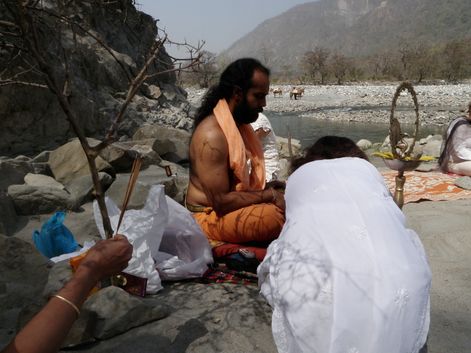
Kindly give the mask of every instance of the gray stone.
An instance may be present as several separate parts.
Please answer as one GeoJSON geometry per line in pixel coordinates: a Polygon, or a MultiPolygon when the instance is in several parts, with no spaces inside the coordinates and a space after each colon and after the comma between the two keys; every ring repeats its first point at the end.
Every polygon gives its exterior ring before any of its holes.
{"type": "Polygon", "coordinates": [[[72,210],[76,208],[75,201],[67,191],[55,188],[47,187],[38,187],[24,184],[22,185],[12,185],[8,188],[8,192],[13,202],[17,215],[31,215],[48,213],[60,210],[72,210]]]}
{"type": "MultiPolygon", "coordinates": [[[[136,209],[142,208],[147,198],[148,192],[151,186],[157,184],[163,184],[165,188],[165,194],[181,203],[183,201],[184,191],[188,182],[188,172],[183,168],[177,165],[166,162],[171,168],[173,172],[172,176],[167,176],[164,168],[160,166],[151,166],[147,169],[140,172],[138,179],[135,185],[134,190],[127,208],[136,209]]],[[[118,174],[116,179],[106,194],[107,196],[111,197],[116,204],[121,208],[123,199],[125,194],[129,179],[129,174],[118,174]]]]}
{"type": "Polygon", "coordinates": [[[42,151],[32,159],[32,162],[43,163],[47,163],[49,159],[50,151],[42,151]]]}
{"type": "Polygon", "coordinates": [[[48,259],[43,256],[30,244],[22,240],[15,237],[7,237],[0,235],[0,343],[0,347],[4,346],[13,336],[16,331],[17,325],[17,318],[20,313],[21,309],[31,303],[43,304],[41,293],[47,281],[48,268],[48,259]]]}
{"type": "Polygon", "coordinates": [[[372,147],[372,142],[366,139],[360,139],[356,144],[362,151],[366,150],[372,147]]]}
{"type": "Polygon", "coordinates": [[[280,158],[279,161],[279,167],[280,167],[278,175],[278,179],[283,181],[287,180],[288,177],[290,172],[290,164],[288,160],[284,158],[280,158]]]}
{"type": "Polygon", "coordinates": [[[12,235],[15,231],[17,227],[18,218],[15,210],[14,205],[10,197],[4,192],[0,190],[0,234],[8,236],[12,235]]]}
{"type": "MultiPolygon", "coordinates": [[[[285,158],[289,159],[290,157],[288,145],[288,139],[283,137],[277,136],[277,143],[279,155],[280,158],[285,158]]],[[[301,156],[302,155],[302,151],[300,141],[296,139],[292,138],[291,141],[292,150],[293,154],[293,157],[301,156]]]]}
{"type": "Polygon", "coordinates": [[[189,142],[190,142],[191,134],[187,131],[166,126],[154,125],[146,125],[139,128],[133,136],[133,140],[140,140],[154,138],[155,141],[152,147],[163,159],[177,163],[188,160],[189,142]]]}
{"type": "Polygon", "coordinates": [[[462,176],[464,177],[457,178],[454,183],[456,185],[461,188],[468,190],[471,190],[471,177],[469,176],[462,176]]]}
{"type": "MultiPolygon", "coordinates": [[[[72,141],[63,145],[50,153],[49,164],[53,174],[56,180],[64,184],[66,184],[76,178],[84,175],[89,176],[91,175],[86,157],[81,145],[78,139],[73,139],[72,141]]],[[[115,174],[113,169],[109,163],[99,156],[95,159],[98,172],[99,171],[105,172],[113,176],[115,174]]],[[[89,143],[98,143],[98,140],[89,139],[89,143]]]]}
{"type": "Polygon", "coordinates": [[[131,329],[168,316],[170,311],[169,307],[160,303],[158,299],[146,298],[146,299],[131,295],[118,287],[111,286],[102,289],[90,297],[82,308],[97,314],[97,320],[94,331],[94,337],[101,339],[106,339],[118,335],[131,329]]]}
{"type": "MultiPolygon", "coordinates": [[[[84,175],[76,178],[67,183],[66,190],[70,193],[71,197],[74,201],[75,205],[79,206],[94,199],[94,187],[92,178],[88,175],[84,175]]],[[[103,172],[97,173],[103,190],[106,191],[110,186],[113,182],[114,179],[108,174],[103,172]]]]}
{"type": "Polygon", "coordinates": [[[0,190],[7,190],[8,186],[15,184],[23,184],[25,175],[34,171],[32,165],[28,162],[20,161],[9,159],[0,160],[0,190]]]}
{"type": "Polygon", "coordinates": [[[430,139],[423,147],[423,155],[432,156],[438,158],[440,155],[442,140],[434,140],[430,139]]]}
{"type": "MultiPolygon", "coordinates": [[[[133,1],[115,2],[113,6],[100,2],[91,6],[86,2],[77,1],[69,4],[66,15],[73,14],[76,22],[84,28],[89,29],[106,44],[106,50],[93,39],[81,32],[73,31],[69,28],[64,28],[61,35],[62,45],[58,46],[54,24],[51,17],[39,14],[38,29],[42,34],[39,44],[53,72],[62,77],[64,70],[62,50],[73,51],[73,59],[68,62],[70,78],[71,106],[79,120],[80,127],[88,136],[101,136],[110,127],[110,121],[119,109],[123,99],[113,97],[116,92],[126,92],[129,82],[129,76],[138,72],[155,40],[157,32],[156,23],[152,17],[137,11],[133,1]]],[[[48,90],[16,85],[0,87],[0,129],[2,136],[0,143],[0,154],[14,155],[20,153],[38,152],[42,149],[54,148],[63,143],[74,134],[55,96],[48,90]]],[[[168,97],[158,97],[176,109],[172,117],[164,113],[161,103],[154,99],[147,112],[140,114],[132,102],[124,120],[135,123],[120,126],[120,134],[132,135],[144,121],[173,120],[180,110],[179,105],[184,96],[179,90],[173,87],[176,80],[175,72],[168,72],[149,78],[148,83],[153,86],[153,96],[157,95],[157,86],[164,87],[168,97]]],[[[162,46],[156,61],[147,69],[150,75],[173,68],[171,59],[162,46]]],[[[57,3],[50,2],[47,9],[51,11],[56,10],[57,3]]],[[[175,125],[180,121],[179,117],[175,125]]]]}
{"type": "Polygon", "coordinates": [[[35,174],[29,173],[24,177],[25,184],[30,186],[37,187],[47,187],[56,188],[62,190],[65,188],[64,185],[58,182],[53,178],[52,177],[40,174],[35,174]]]}

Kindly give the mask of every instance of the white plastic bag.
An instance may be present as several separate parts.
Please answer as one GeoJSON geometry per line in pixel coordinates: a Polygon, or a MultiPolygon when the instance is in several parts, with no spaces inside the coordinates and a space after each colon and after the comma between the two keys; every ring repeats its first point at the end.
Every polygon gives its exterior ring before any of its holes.
{"type": "Polygon", "coordinates": [[[207,269],[207,264],[212,263],[213,261],[211,249],[207,239],[189,211],[170,197],[166,196],[168,208],[168,222],[163,235],[159,250],[157,268],[163,280],[175,280],[201,277],[207,269]],[[174,256],[170,257],[163,254],[169,254],[174,256]]]}
{"type": "MultiPolygon", "coordinates": [[[[147,278],[147,293],[153,294],[159,291],[162,287],[160,277],[155,267],[154,259],[157,255],[162,237],[168,218],[168,210],[162,184],[151,187],[144,208],[137,210],[127,210],[123,218],[119,233],[125,235],[133,246],[133,254],[128,266],[123,272],[135,275],[140,277],[147,278]]],[[[119,217],[120,211],[114,202],[110,198],[106,198],[106,204],[113,229],[116,229],[119,217]]],[[[94,201],[94,214],[96,223],[102,237],[105,238],[103,228],[101,215],[96,201],[94,201]]]]}
{"type": "MultiPolygon", "coordinates": [[[[148,279],[147,286],[147,293],[152,294],[162,289],[160,276],[165,280],[176,280],[200,277],[206,270],[208,264],[213,262],[210,245],[201,229],[188,210],[170,198],[165,196],[163,185],[153,185],[150,190],[145,206],[139,210],[127,210],[118,233],[125,235],[133,246],[133,256],[124,272],[148,279]]],[[[111,199],[105,198],[113,230],[117,226],[120,210],[111,199]]],[[[94,205],[94,214],[96,223],[102,237],[104,237],[101,215],[95,200],[94,205]]]]}

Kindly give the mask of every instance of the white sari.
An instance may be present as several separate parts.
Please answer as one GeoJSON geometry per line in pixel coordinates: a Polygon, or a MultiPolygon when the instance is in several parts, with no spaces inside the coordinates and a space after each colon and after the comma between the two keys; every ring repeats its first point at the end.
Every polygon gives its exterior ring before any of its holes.
{"type": "Polygon", "coordinates": [[[289,178],[286,191],[286,223],[279,238],[270,245],[265,259],[258,269],[260,291],[273,308],[272,329],[278,352],[341,353],[417,353],[426,341],[429,325],[429,293],[431,282],[431,274],[423,247],[416,233],[406,228],[404,215],[394,202],[380,174],[369,162],[355,157],[311,162],[301,167],[289,178]]]}

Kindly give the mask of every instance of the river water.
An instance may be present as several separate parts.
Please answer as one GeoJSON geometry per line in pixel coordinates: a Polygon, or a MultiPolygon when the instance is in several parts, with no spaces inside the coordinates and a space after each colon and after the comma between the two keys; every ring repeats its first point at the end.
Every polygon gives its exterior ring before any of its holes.
{"type": "MultiPolygon", "coordinates": [[[[289,131],[293,138],[300,140],[302,147],[305,148],[309,146],[319,138],[326,135],[334,135],[347,137],[356,142],[361,139],[366,139],[372,142],[383,142],[385,138],[388,134],[389,124],[379,123],[347,122],[314,119],[310,117],[303,116],[299,113],[291,112],[272,112],[267,110],[263,113],[269,118],[276,136],[288,137],[289,131]]],[[[419,138],[434,134],[442,134],[445,127],[431,126],[419,126],[419,138]]],[[[402,131],[407,132],[412,135],[414,127],[411,125],[401,125],[402,131]]]]}

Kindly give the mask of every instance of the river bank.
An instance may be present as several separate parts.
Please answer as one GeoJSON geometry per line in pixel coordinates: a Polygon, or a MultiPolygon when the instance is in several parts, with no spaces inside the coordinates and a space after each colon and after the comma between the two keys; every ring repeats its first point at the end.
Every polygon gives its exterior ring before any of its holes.
{"type": "MultiPolygon", "coordinates": [[[[296,113],[302,117],[324,120],[348,122],[383,123],[389,123],[391,102],[398,83],[385,84],[333,85],[302,85],[305,91],[302,98],[295,100],[289,98],[290,85],[272,85],[271,88],[281,88],[283,95],[275,97],[270,93],[267,97],[267,105],[265,109],[268,113],[296,113]]],[[[414,87],[417,94],[419,106],[419,114],[422,125],[431,125],[442,126],[446,125],[455,117],[462,114],[471,97],[471,83],[451,85],[418,85],[414,87]]],[[[413,102],[410,95],[403,95],[398,100],[396,114],[398,118],[406,123],[412,122],[415,118],[413,111],[413,102]]],[[[198,106],[205,91],[204,89],[187,88],[189,103],[198,106]]]]}

